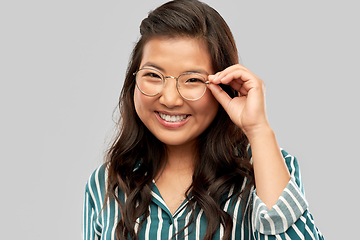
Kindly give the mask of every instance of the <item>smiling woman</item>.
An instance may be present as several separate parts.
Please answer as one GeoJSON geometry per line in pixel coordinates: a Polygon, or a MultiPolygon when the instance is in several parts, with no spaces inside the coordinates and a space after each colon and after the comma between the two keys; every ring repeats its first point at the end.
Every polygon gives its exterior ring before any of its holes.
{"type": "MultiPolygon", "coordinates": [[[[175,145],[178,147],[184,147],[183,151],[189,154],[188,158],[192,158],[193,152],[188,149],[195,145],[196,140],[201,133],[205,131],[214,119],[217,113],[219,104],[209,90],[204,92],[201,98],[195,101],[186,101],[178,92],[178,88],[174,79],[168,77],[162,90],[159,94],[153,97],[145,95],[137,88],[135,89],[134,98],[135,109],[139,117],[150,132],[154,134],[156,138],[166,145],[175,145]]],[[[144,47],[140,68],[146,67],[150,63],[166,75],[171,75],[178,76],[184,73],[190,72],[194,69],[199,69],[198,72],[206,72],[213,73],[212,66],[212,62],[205,44],[201,41],[193,38],[155,38],[148,41],[144,47]],[[181,53],[178,52],[181,48],[181,53]]],[[[206,87],[205,84],[201,87],[206,87]]]]}
{"type": "Polygon", "coordinates": [[[315,225],[306,203],[297,160],[279,148],[274,133],[268,123],[265,108],[264,83],[248,69],[238,64],[237,51],[233,37],[226,23],[216,11],[207,5],[196,0],[176,0],[166,3],[150,13],[140,26],[141,37],[134,49],[118,104],[121,113],[118,136],[109,150],[105,164],[99,167],[91,176],[86,186],[83,229],[84,239],[174,239],[324,239],[315,225]]]}

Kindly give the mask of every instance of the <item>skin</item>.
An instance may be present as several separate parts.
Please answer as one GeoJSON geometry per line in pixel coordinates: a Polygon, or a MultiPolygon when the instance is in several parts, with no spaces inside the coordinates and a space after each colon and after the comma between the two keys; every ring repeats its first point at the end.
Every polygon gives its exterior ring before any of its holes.
{"type": "Polygon", "coordinates": [[[211,59],[205,44],[200,39],[186,38],[169,39],[163,38],[154,38],[145,45],[140,68],[147,66],[155,67],[166,76],[178,76],[184,72],[195,69],[201,69],[210,74],[208,78],[209,82],[208,89],[203,97],[196,101],[186,101],[177,92],[174,80],[168,79],[162,92],[154,97],[145,96],[137,88],[134,93],[135,108],[140,118],[149,130],[161,141],[166,145],[168,152],[168,158],[161,173],[155,178],[157,186],[170,211],[174,213],[184,200],[184,194],[191,184],[193,171],[195,151],[194,146],[196,139],[212,122],[217,112],[220,103],[228,114],[233,122],[243,130],[251,144],[257,194],[270,210],[276,202],[290,179],[290,175],[282,156],[274,133],[268,122],[265,107],[265,87],[264,82],[246,68],[238,64],[229,67],[218,73],[214,73],[211,67],[211,59]],[[161,112],[169,114],[186,114],[190,116],[185,124],[175,127],[167,126],[156,116],[156,112],[161,112]],[[217,85],[221,83],[230,85],[242,95],[232,99],[217,85]]]}
{"type": "MultiPolygon", "coordinates": [[[[194,147],[198,136],[211,124],[217,113],[219,104],[210,91],[206,91],[203,97],[195,101],[189,101],[182,98],[177,91],[175,80],[167,77],[164,89],[158,95],[151,97],[144,95],[136,88],[134,95],[135,108],[139,117],[148,129],[161,141],[166,145],[168,156],[162,172],[156,177],[156,185],[159,190],[169,209],[173,213],[177,210],[185,198],[185,192],[191,184],[192,180],[195,151],[194,147]],[[173,124],[159,119],[158,112],[165,113],[171,115],[186,114],[188,117],[182,124],[177,123],[173,124]]],[[[176,77],[185,72],[197,70],[211,74],[213,73],[211,59],[205,44],[197,39],[187,38],[165,39],[167,38],[154,38],[147,42],[144,47],[140,68],[149,67],[159,70],[165,77],[170,75],[176,77]]]]}
{"type": "Polygon", "coordinates": [[[212,92],[215,97],[224,108],[233,122],[243,130],[249,140],[252,150],[252,154],[257,194],[270,210],[274,204],[275,205],[279,197],[286,186],[290,179],[290,175],[279,148],[275,135],[268,122],[265,107],[265,86],[262,80],[255,75],[249,70],[240,64],[236,64],[227,68],[221,72],[219,72],[214,75],[209,76],[209,81],[212,83],[207,86],[212,92]],[[239,92],[241,95],[232,99],[216,84],[227,84],[239,92]]]}

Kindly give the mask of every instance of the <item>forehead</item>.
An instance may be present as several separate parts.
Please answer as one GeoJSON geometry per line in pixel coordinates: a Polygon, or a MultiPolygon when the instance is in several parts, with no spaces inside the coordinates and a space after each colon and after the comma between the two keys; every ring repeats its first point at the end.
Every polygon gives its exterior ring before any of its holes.
{"type": "Polygon", "coordinates": [[[153,38],[144,45],[142,59],[140,66],[140,68],[146,65],[156,66],[166,73],[179,73],[195,69],[202,70],[210,74],[212,73],[212,61],[206,44],[202,39],[186,37],[172,38],[166,38],[162,37],[160,38],[153,38]]]}

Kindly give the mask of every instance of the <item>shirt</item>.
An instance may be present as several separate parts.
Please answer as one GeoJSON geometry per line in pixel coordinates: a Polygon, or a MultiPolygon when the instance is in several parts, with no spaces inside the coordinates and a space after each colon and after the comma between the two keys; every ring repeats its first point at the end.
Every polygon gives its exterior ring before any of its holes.
{"type": "MultiPolygon", "coordinates": [[[[232,240],[274,239],[323,239],[322,235],[315,225],[313,217],[308,209],[308,204],[305,198],[298,161],[295,157],[290,155],[286,151],[281,150],[285,162],[289,170],[291,178],[275,205],[269,210],[259,197],[256,194],[256,189],[252,188],[252,191],[246,199],[234,196],[225,203],[223,210],[229,213],[233,219],[232,240]],[[242,204],[247,204],[243,215],[241,208],[242,204]]],[[[202,239],[206,231],[206,218],[201,209],[195,208],[195,215],[193,223],[183,231],[180,231],[188,224],[192,211],[185,200],[175,213],[171,214],[154,182],[151,194],[152,194],[152,200],[149,206],[149,215],[142,226],[139,228],[140,219],[134,224],[135,231],[139,233],[139,239],[162,239],[160,240],[171,239],[175,235],[175,239],[195,240],[202,239]]],[[[85,194],[85,200],[83,210],[83,240],[116,240],[115,233],[116,226],[120,216],[120,212],[119,207],[114,200],[108,201],[107,205],[103,207],[106,191],[107,172],[106,167],[102,165],[92,173],[86,185],[85,194]]],[[[224,230],[221,223],[213,239],[218,240],[222,239],[224,230]]],[[[118,197],[120,201],[124,201],[126,197],[122,191],[118,191],[118,197]]],[[[229,195],[233,194],[230,189],[229,195]]]]}

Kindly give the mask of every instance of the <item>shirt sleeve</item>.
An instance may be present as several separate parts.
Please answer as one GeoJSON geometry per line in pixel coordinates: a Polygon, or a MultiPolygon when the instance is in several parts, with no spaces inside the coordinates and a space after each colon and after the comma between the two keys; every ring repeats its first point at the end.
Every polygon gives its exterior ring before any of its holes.
{"type": "Polygon", "coordinates": [[[252,218],[253,232],[255,239],[262,239],[265,235],[276,240],[278,236],[282,239],[323,239],[322,235],[315,225],[313,218],[308,209],[308,204],[305,198],[304,190],[301,178],[299,166],[296,157],[289,155],[286,151],[281,150],[285,161],[290,173],[291,178],[275,205],[274,205],[270,211],[263,202],[257,195],[255,189],[253,193],[253,207],[252,218]]]}
{"type": "Polygon", "coordinates": [[[99,174],[103,167],[100,167],[91,175],[86,185],[85,190],[85,196],[83,208],[82,227],[82,240],[93,240],[98,239],[101,235],[102,229],[101,218],[99,214],[101,210],[100,200],[101,196],[97,189],[99,174]]]}
{"type": "Polygon", "coordinates": [[[85,197],[83,208],[83,212],[82,231],[82,239],[85,240],[90,240],[94,239],[95,228],[94,227],[94,215],[95,213],[93,203],[92,203],[90,195],[88,191],[88,187],[86,184],[85,197]]]}

